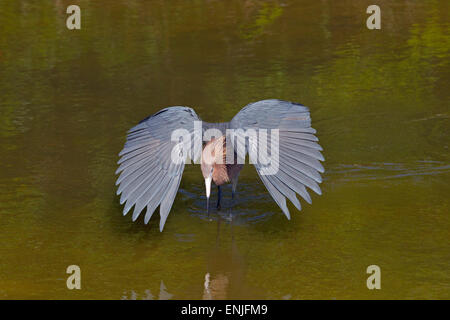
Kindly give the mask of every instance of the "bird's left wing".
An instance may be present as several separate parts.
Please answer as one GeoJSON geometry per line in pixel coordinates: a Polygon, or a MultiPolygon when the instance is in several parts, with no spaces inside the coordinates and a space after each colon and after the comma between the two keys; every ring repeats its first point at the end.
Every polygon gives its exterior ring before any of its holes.
{"type": "Polygon", "coordinates": [[[172,133],[178,129],[184,130],[190,137],[191,141],[195,143],[194,139],[201,138],[194,135],[194,121],[201,121],[193,109],[186,107],[177,106],[164,109],[145,119],[128,131],[127,140],[123,149],[120,153],[119,167],[115,173],[120,175],[116,182],[118,186],[117,195],[121,194],[120,203],[125,203],[123,212],[125,216],[134,205],[134,211],[132,216],[133,222],[137,219],[141,211],[146,207],[145,224],[149,221],[156,208],[160,205],[160,231],[162,231],[179,187],[187,156],[193,159],[200,156],[199,152],[194,155],[183,154],[184,150],[193,150],[180,148],[180,143],[172,140],[172,133]],[[174,162],[174,157],[179,160],[174,162]]]}
{"type": "Polygon", "coordinates": [[[323,149],[317,144],[316,132],[311,126],[311,121],[308,108],[300,104],[279,100],[264,100],[247,105],[230,121],[230,129],[234,129],[234,138],[232,142],[235,150],[239,150],[239,143],[241,149],[249,153],[249,159],[254,165],[259,175],[269,192],[289,220],[290,214],[286,204],[286,197],[300,210],[301,206],[296,196],[297,193],[311,204],[311,199],[305,187],[309,188],[315,192],[321,194],[319,185],[322,181],[320,173],[324,173],[324,168],[319,161],[325,161],[320,151],[323,149]],[[248,137],[248,133],[253,129],[258,135],[262,128],[267,131],[267,149],[273,156],[276,147],[278,154],[278,158],[272,158],[260,150],[262,142],[259,135],[257,141],[252,143],[248,137]],[[268,131],[278,130],[279,139],[277,143],[272,140],[272,135],[269,136],[268,131]]]}

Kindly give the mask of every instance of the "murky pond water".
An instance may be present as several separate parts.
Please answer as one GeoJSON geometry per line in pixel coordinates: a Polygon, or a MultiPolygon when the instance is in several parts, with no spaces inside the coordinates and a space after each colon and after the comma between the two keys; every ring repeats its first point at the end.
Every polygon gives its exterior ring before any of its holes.
{"type": "MultiPolygon", "coordinates": [[[[449,132],[450,50],[449,1],[376,1],[381,8],[382,30],[366,29],[368,1],[103,1],[73,1],[82,7],[82,30],[66,30],[66,5],[65,1],[0,1],[0,298],[200,299],[205,298],[339,299],[350,298],[450,298],[449,132]],[[246,103],[274,97],[308,105],[326,158],[322,196],[313,195],[313,205],[304,204],[301,213],[291,206],[292,221],[287,221],[260,181],[253,167],[247,165],[241,174],[232,224],[213,211],[213,221],[206,220],[203,182],[199,166],[188,166],[163,234],[159,232],[157,216],[146,226],[141,218],[134,224],[129,216],[124,217],[114,187],[117,156],[123,145],[126,131],[140,120],[168,105],[191,105],[205,121],[229,121],[246,103]],[[82,290],[66,289],[66,267],[73,264],[81,266],[82,290]],[[381,269],[381,290],[366,289],[366,267],[377,264],[381,269]],[[209,291],[204,289],[205,277],[209,277],[209,291]]],[[[224,212],[230,201],[230,187],[225,188],[224,212]]]]}

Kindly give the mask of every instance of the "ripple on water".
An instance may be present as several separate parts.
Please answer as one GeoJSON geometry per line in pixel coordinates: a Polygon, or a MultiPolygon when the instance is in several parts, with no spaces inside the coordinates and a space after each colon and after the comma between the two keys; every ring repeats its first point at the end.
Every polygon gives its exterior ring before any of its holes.
{"type": "Polygon", "coordinates": [[[224,186],[222,193],[222,201],[220,210],[216,209],[217,193],[212,193],[210,201],[210,212],[209,217],[206,211],[206,199],[203,186],[195,185],[191,185],[190,190],[182,189],[178,190],[183,195],[183,200],[192,201],[187,207],[188,212],[193,216],[205,220],[210,220],[214,221],[221,219],[228,222],[233,221],[233,225],[243,225],[260,223],[265,221],[277,212],[267,210],[268,205],[272,202],[272,198],[268,197],[262,186],[245,183],[239,183],[238,190],[234,202],[233,207],[231,207],[231,185],[224,186]]]}
{"type": "Polygon", "coordinates": [[[340,164],[330,168],[325,175],[332,176],[334,181],[336,178],[340,181],[353,181],[376,180],[396,179],[405,177],[424,176],[432,176],[450,173],[450,164],[439,161],[417,161],[413,163],[380,163],[358,164],[340,164]]]}

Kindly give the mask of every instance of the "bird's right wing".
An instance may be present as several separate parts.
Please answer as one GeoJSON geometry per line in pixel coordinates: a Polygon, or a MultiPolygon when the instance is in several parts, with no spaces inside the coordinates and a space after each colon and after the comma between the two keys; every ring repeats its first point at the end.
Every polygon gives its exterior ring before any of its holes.
{"type": "MultiPolygon", "coordinates": [[[[132,216],[133,222],[137,219],[141,212],[146,206],[145,224],[149,221],[156,208],[160,205],[160,230],[162,231],[177,192],[185,165],[186,157],[176,141],[172,141],[172,133],[179,128],[187,131],[192,138],[196,139],[194,133],[194,121],[201,121],[193,109],[186,107],[168,107],[145,119],[128,131],[127,140],[123,149],[120,153],[119,167],[115,173],[121,173],[116,183],[118,187],[117,194],[121,194],[120,203],[125,203],[123,214],[125,215],[134,206],[134,211],[132,216]],[[173,161],[172,152],[180,153],[182,161],[173,161]]],[[[187,155],[192,159],[201,157],[198,151],[196,155],[187,155]]]]}
{"type": "Polygon", "coordinates": [[[232,140],[235,150],[239,149],[239,141],[241,141],[241,147],[246,149],[250,157],[250,161],[254,164],[258,174],[273,198],[289,220],[290,214],[286,204],[286,197],[301,211],[301,206],[296,196],[297,193],[311,204],[311,199],[305,187],[310,188],[318,194],[322,194],[319,185],[322,181],[321,174],[325,170],[319,161],[325,161],[321,153],[322,148],[316,143],[318,140],[315,135],[316,131],[311,126],[311,121],[308,108],[300,104],[278,100],[265,100],[252,103],[243,108],[230,122],[230,129],[235,129],[235,140],[232,140]],[[273,129],[278,129],[279,135],[278,145],[268,138],[268,148],[271,154],[277,147],[279,156],[278,160],[267,157],[261,161],[251,154],[261,156],[259,152],[260,142],[252,143],[246,138],[249,128],[254,130],[265,129],[269,131],[273,129]],[[269,168],[273,169],[274,167],[278,169],[272,172],[269,168]],[[247,144],[242,146],[243,142],[247,144]]]}

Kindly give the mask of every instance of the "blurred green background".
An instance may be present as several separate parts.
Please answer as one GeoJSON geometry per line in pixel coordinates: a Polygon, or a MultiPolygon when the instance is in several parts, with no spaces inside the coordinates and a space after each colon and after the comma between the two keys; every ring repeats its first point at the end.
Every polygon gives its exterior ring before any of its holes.
{"type": "MultiPolygon", "coordinates": [[[[450,298],[449,134],[450,46],[449,1],[376,1],[381,9],[381,30],[366,29],[367,8],[373,1],[292,1],[211,1],[146,1],[128,0],[106,1],[25,1],[0,0],[0,298],[63,299],[163,299],[242,298],[299,299],[450,298]],[[308,106],[326,158],[322,196],[313,195],[313,205],[304,204],[301,213],[291,206],[292,221],[286,219],[259,180],[253,167],[247,165],[241,175],[232,225],[215,214],[212,223],[206,219],[203,180],[198,166],[188,166],[163,234],[159,232],[157,214],[148,225],[124,216],[114,187],[117,156],[123,145],[126,131],[144,117],[170,105],[189,105],[206,121],[228,121],[247,103],[269,98],[292,100],[308,106]],[[82,290],[67,290],[65,269],[73,264],[81,266],[82,290]],[[66,29],[66,7],[72,3],[81,7],[81,30],[66,29]],[[366,289],[366,267],[373,264],[381,267],[381,290],[366,289]],[[207,273],[211,279],[209,294],[203,287],[207,273]]],[[[226,188],[224,207],[229,203],[230,189],[226,188]]]]}

